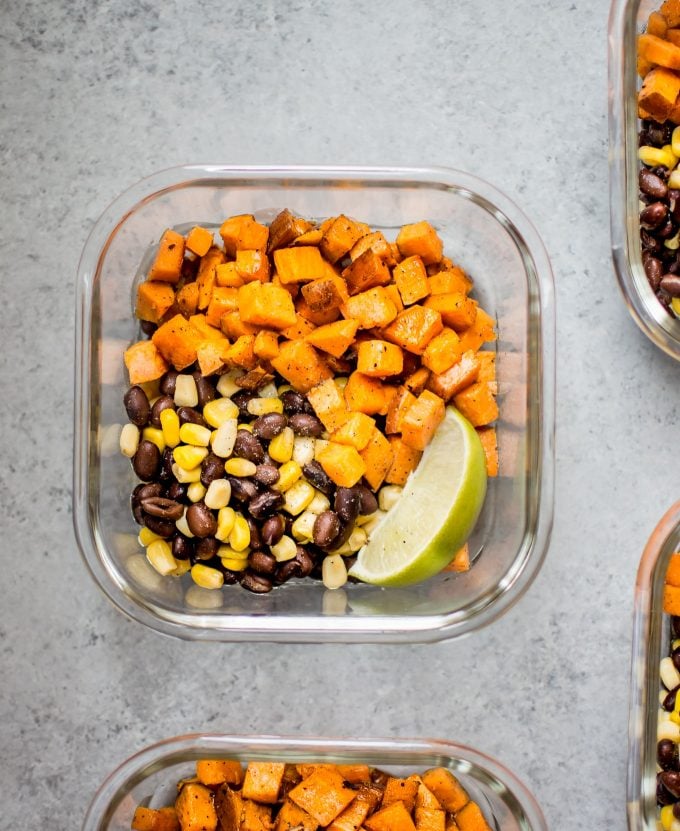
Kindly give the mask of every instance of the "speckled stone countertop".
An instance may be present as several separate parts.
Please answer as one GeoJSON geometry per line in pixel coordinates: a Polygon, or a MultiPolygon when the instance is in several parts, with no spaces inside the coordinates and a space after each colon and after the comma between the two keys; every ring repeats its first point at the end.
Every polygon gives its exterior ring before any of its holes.
{"type": "Polygon", "coordinates": [[[616,287],[609,256],[606,113],[606,1],[516,0],[499,13],[476,2],[243,2],[27,2],[1,4],[0,155],[3,170],[0,227],[3,286],[0,320],[4,404],[0,411],[3,574],[0,607],[0,773],[3,784],[2,829],[78,829],[94,789],[113,766],[148,742],[191,730],[353,735],[440,736],[473,745],[508,764],[534,791],[552,828],[624,828],[627,694],[634,574],[643,545],[660,515],[678,495],[674,461],[680,367],[655,349],[632,324],[616,287]],[[556,274],[558,336],[556,513],[551,551],[531,591],[500,623],[460,641],[428,647],[218,645],[167,640],[123,618],[97,590],[78,555],[71,522],[74,282],[79,253],[97,215],[124,188],[162,167],[198,161],[249,163],[434,164],[466,169],[497,184],[529,214],[545,240],[556,274]]]}

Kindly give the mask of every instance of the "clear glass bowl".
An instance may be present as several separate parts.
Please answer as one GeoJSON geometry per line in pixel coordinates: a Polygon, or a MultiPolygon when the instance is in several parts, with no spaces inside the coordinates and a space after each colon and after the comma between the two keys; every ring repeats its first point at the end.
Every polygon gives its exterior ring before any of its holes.
{"type": "Polygon", "coordinates": [[[657,831],[656,782],[656,770],[657,725],[661,684],[659,673],[659,662],[670,654],[670,617],[663,612],[663,593],[665,576],[670,555],[680,549],[680,500],[670,508],[655,528],[643,552],[636,579],[630,691],[629,748],[627,787],[628,818],[630,831],[657,831]]]}
{"type": "Polygon", "coordinates": [[[442,169],[366,168],[235,168],[220,166],[192,166],[163,171],[141,182],[120,196],[96,223],[82,254],[77,280],[76,381],[74,475],[74,521],[81,552],[95,580],[114,604],[128,615],[164,633],[192,639],[312,641],[432,641],[463,634],[491,621],[520,597],[536,575],[546,551],[552,522],[554,401],[554,317],[552,273],[544,248],[533,227],[514,204],[488,184],[464,173],[442,169]],[[445,252],[472,274],[481,303],[498,321],[497,364],[501,417],[497,427],[501,474],[491,482],[483,512],[470,544],[476,561],[468,574],[445,574],[403,590],[352,584],[330,595],[320,583],[308,580],[288,583],[267,595],[255,595],[234,586],[213,593],[191,584],[191,579],[160,578],[148,565],[136,541],[137,528],[130,513],[129,495],[136,482],[128,460],[117,452],[117,435],[125,416],[121,400],[126,386],[122,356],[125,348],[139,336],[133,313],[134,286],[152,246],[166,226],[185,228],[195,223],[214,225],[229,215],[249,212],[268,222],[283,207],[315,219],[343,212],[395,236],[400,225],[425,218],[433,222],[444,240],[445,252]]]}
{"type": "Polygon", "coordinates": [[[657,299],[649,284],[643,268],[639,235],[638,138],[637,92],[639,87],[636,65],[637,50],[636,37],[644,29],[649,14],[660,7],[662,0],[612,0],[609,22],[609,147],[611,237],[613,263],[620,288],[632,317],[645,334],[659,347],[675,359],[680,360],[680,321],[667,313],[657,299]]]}
{"type": "Polygon", "coordinates": [[[512,773],[496,761],[468,747],[437,740],[296,738],[272,736],[228,736],[212,734],[198,734],[173,738],[146,748],[129,759],[113,772],[100,788],[88,810],[82,831],[128,831],[136,806],[159,808],[175,801],[177,780],[194,774],[196,760],[202,758],[231,758],[246,762],[250,760],[300,762],[324,761],[342,764],[367,763],[399,776],[439,765],[450,769],[476,802],[495,831],[548,831],[540,808],[529,791],[512,773]]]}

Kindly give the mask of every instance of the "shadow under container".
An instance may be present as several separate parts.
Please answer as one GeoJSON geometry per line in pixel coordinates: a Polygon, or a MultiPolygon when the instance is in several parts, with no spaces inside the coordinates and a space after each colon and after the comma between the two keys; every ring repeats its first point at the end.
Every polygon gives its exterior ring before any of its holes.
{"type": "Polygon", "coordinates": [[[608,38],[609,42],[609,151],[611,240],[613,264],[621,292],[631,315],[644,334],[661,349],[676,360],[680,360],[680,320],[669,314],[658,300],[649,284],[643,267],[640,231],[638,136],[639,130],[637,95],[640,83],[636,68],[637,52],[636,37],[644,31],[650,13],[659,9],[662,0],[613,0],[610,11],[608,38]]]}
{"type": "Polygon", "coordinates": [[[477,803],[494,831],[548,831],[540,808],[527,788],[508,770],[495,760],[467,747],[439,740],[290,738],[273,736],[232,736],[205,734],[176,737],[146,748],[129,759],[113,772],[101,786],[89,808],[82,831],[129,831],[136,806],[158,808],[173,804],[177,794],[177,781],[195,774],[195,761],[202,758],[227,758],[242,761],[271,761],[301,763],[369,764],[396,776],[403,776],[437,766],[449,769],[477,803]]]}
{"type": "Polygon", "coordinates": [[[142,181],[119,197],[98,220],[85,247],[78,272],[74,481],[74,520],[81,551],[95,580],[113,603],[127,615],[164,633],[191,639],[301,641],[433,641],[464,634],[494,619],[522,595],[540,568],[550,536],[553,498],[554,366],[554,318],[552,273],[542,243],[520,210],[490,185],[466,174],[444,169],[341,168],[236,168],[217,166],[191,166],[164,171],[142,181]],[[316,580],[292,581],[263,596],[233,586],[212,592],[192,584],[191,578],[162,578],[150,568],[136,539],[138,531],[130,511],[129,498],[136,481],[129,461],[117,452],[117,437],[125,415],[122,400],[126,385],[122,353],[140,334],[133,310],[135,286],[143,276],[154,246],[166,226],[185,231],[196,224],[217,228],[228,215],[250,213],[267,223],[283,208],[316,220],[344,212],[395,238],[401,225],[422,219],[433,222],[444,242],[444,251],[475,280],[475,298],[497,320],[497,374],[501,417],[497,424],[500,475],[490,481],[485,505],[469,545],[474,564],[466,574],[443,573],[421,584],[398,590],[351,583],[331,594],[316,580]]]}
{"type": "Polygon", "coordinates": [[[665,514],[652,533],[643,552],[636,579],[630,691],[629,744],[627,783],[627,800],[628,826],[631,831],[657,831],[656,775],[657,771],[657,730],[659,711],[659,694],[662,687],[659,668],[662,659],[669,656],[671,649],[670,616],[663,611],[664,582],[669,561],[672,554],[680,550],[680,502],[676,502],[665,514]]]}

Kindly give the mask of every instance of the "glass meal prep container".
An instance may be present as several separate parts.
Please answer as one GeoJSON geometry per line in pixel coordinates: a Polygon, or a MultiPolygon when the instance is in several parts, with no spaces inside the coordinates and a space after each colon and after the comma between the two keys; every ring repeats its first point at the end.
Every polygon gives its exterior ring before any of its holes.
{"type": "Polygon", "coordinates": [[[650,13],[661,7],[661,0],[612,0],[609,22],[609,134],[610,208],[612,254],[615,272],[626,303],[635,322],[654,343],[672,357],[680,361],[680,320],[670,315],[659,302],[649,284],[642,263],[640,239],[638,173],[639,175],[638,144],[639,124],[637,106],[637,92],[641,83],[636,70],[637,49],[636,38],[644,29],[650,13]]]}
{"type": "Polygon", "coordinates": [[[554,317],[552,272],[545,250],[533,227],[514,204],[488,184],[467,174],[445,169],[365,168],[239,168],[207,165],[169,169],[144,180],[121,195],[98,220],[82,253],[77,282],[76,376],[74,476],[74,521],[80,548],[91,574],[112,602],[127,615],[162,632],[190,639],[298,641],[434,641],[466,633],[496,618],[519,598],[538,572],[546,551],[552,522],[554,401],[554,317]],[[401,224],[427,218],[443,238],[445,254],[468,271],[475,282],[475,296],[497,322],[497,372],[500,412],[497,428],[500,463],[499,477],[490,480],[484,508],[470,542],[472,569],[462,575],[442,574],[418,585],[395,590],[354,583],[329,594],[317,580],[291,581],[265,595],[255,595],[236,586],[212,592],[192,584],[191,578],[161,578],[148,564],[136,539],[139,529],[130,512],[129,495],[137,482],[130,464],[116,449],[120,428],[126,419],[122,401],[127,382],[122,353],[140,335],[133,311],[135,288],[165,227],[187,231],[194,223],[216,228],[229,215],[249,213],[268,223],[284,206],[303,216],[319,219],[342,212],[368,223],[394,240],[401,224]]]}
{"type": "Polygon", "coordinates": [[[660,707],[659,694],[663,687],[660,678],[659,667],[661,660],[670,654],[670,616],[663,611],[664,580],[671,555],[680,550],[680,502],[676,502],[665,514],[652,533],[643,552],[636,579],[631,673],[627,794],[628,823],[631,831],[656,831],[658,812],[656,801],[657,746],[657,725],[660,707]]]}
{"type": "Polygon", "coordinates": [[[205,758],[228,758],[243,761],[327,762],[340,764],[367,763],[399,777],[440,765],[451,770],[481,809],[487,821],[495,831],[548,831],[540,808],[527,788],[508,770],[495,760],[468,747],[440,740],[295,738],[273,736],[229,736],[214,734],[198,734],[172,738],[146,748],[126,761],[109,776],[97,792],[87,812],[82,831],[128,831],[136,806],[159,808],[173,803],[177,793],[176,784],[181,778],[194,775],[196,759],[205,758]]]}

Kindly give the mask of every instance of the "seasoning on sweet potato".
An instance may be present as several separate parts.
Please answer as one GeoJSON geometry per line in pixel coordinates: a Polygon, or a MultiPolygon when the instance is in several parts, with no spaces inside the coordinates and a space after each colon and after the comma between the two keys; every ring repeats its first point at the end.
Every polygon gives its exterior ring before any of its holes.
{"type": "Polygon", "coordinates": [[[270,254],[276,249],[286,247],[290,245],[300,236],[313,228],[313,224],[301,217],[293,215],[290,210],[284,208],[272,221],[269,227],[269,238],[267,248],[267,253],[270,254]]]}
{"type": "Polygon", "coordinates": [[[417,792],[419,785],[419,781],[413,777],[404,778],[390,777],[387,781],[381,803],[382,807],[387,807],[396,802],[401,801],[409,812],[413,811],[417,792]]]}
{"type": "Polygon", "coordinates": [[[262,330],[255,336],[254,348],[254,352],[256,356],[264,361],[269,361],[277,355],[279,351],[278,338],[278,333],[268,330],[262,330]]]}
{"type": "Polygon", "coordinates": [[[407,257],[393,269],[393,277],[405,306],[410,305],[426,297],[430,292],[428,279],[422,259],[418,255],[407,257]]]}
{"type": "Polygon", "coordinates": [[[386,396],[384,385],[379,380],[355,371],[350,375],[344,390],[345,401],[349,410],[364,413],[368,415],[386,414],[390,402],[386,396]]]}
{"type": "Polygon", "coordinates": [[[299,246],[291,248],[281,248],[274,251],[273,256],[277,274],[282,284],[306,282],[320,278],[325,275],[325,270],[319,249],[312,246],[299,246]]]}
{"type": "Polygon", "coordinates": [[[308,391],[307,397],[317,416],[328,431],[332,432],[340,427],[346,420],[349,414],[345,398],[333,378],[328,378],[308,391]]]}
{"type": "Polygon", "coordinates": [[[472,384],[478,379],[481,366],[479,355],[484,353],[476,353],[470,349],[463,354],[461,360],[443,373],[432,373],[427,382],[427,388],[448,403],[454,395],[472,384]]]}
{"type": "Polygon", "coordinates": [[[169,369],[169,365],[152,341],[145,340],[133,344],[124,352],[124,362],[129,373],[131,385],[157,380],[169,369]]]}
{"type": "Polygon", "coordinates": [[[218,759],[214,760],[210,759],[202,759],[197,761],[196,766],[196,775],[200,783],[208,786],[226,783],[230,785],[240,785],[243,780],[244,773],[242,764],[238,760],[218,759]]]}
{"type": "Polygon", "coordinates": [[[185,316],[189,316],[196,313],[198,305],[198,287],[195,281],[184,285],[176,294],[176,301],[178,309],[185,316]]]}
{"type": "Polygon", "coordinates": [[[455,815],[456,822],[460,831],[491,831],[490,827],[486,821],[478,805],[474,802],[470,801],[459,811],[455,815]]]}
{"type": "Polygon", "coordinates": [[[370,228],[363,223],[358,223],[344,215],[340,215],[334,219],[330,225],[326,228],[319,244],[321,252],[330,263],[334,263],[350,251],[354,244],[363,236],[369,232],[370,228]]]}
{"type": "Polygon", "coordinates": [[[426,221],[421,221],[416,223],[404,225],[401,229],[397,237],[396,243],[403,257],[409,257],[415,255],[419,255],[425,265],[438,263],[442,259],[443,249],[443,243],[430,223],[426,221]]]}
{"type": "Polygon", "coordinates": [[[401,420],[409,407],[415,402],[416,398],[410,390],[404,386],[400,386],[391,401],[386,415],[385,430],[387,434],[401,433],[401,420]]]}
{"type": "Polygon", "coordinates": [[[366,445],[359,453],[365,465],[364,477],[373,490],[377,490],[382,484],[392,464],[393,454],[391,444],[378,428],[374,428],[371,437],[366,445]]]}
{"type": "Polygon", "coordinates": [[[200,784],[189,783],[184,785],[181,790],[175,804],[177,815],[182,831],[217,831],[217,817],[212,797],[212,792],[206,787],[200,784]]]}
{"type": "Polygon", "coordinates": [[[660,13],[670,28],[680,26],[680,0],[664,0],[660,9],[660,13]]]}
{"type": "Polygon", "coordinates": [[[415,304],[400,312],[394,321],[383,332],[384,338],[417,355],[422,355],[431,339],[442,331],[443,325],[440,313],[434,309],[426,308],[419,304],[415,304]]]}
{"type": "Polygon", "coordinates": [[[457,332],[461,332],[470,327],[475,321],[477,309],[477,303],[463,293],[457,292],[436,294],[427,298],[423,305],[427,308],[434,309],[440,313],[444,324],[449,326],[457,332]]]}
{"type": "Polygon", "coordinates": [[[296,321],[296,313],[292,299],[286,290],[275,285],[255,281],[246,284],[238,289],[238,310],[242,320],[246,323],[269,328],[282,330],[294,325],[296,321]]]}
{"type": "Polygon", "coordinates": [[[201,226],[194,226],[186,237],[186,248],[198,256],[203,257],[214,243],[213,232],[201,226]]]}
{"type": "Polygon", "coordinates": [[[248,214],[229,217],[220,228],[219,233],[223,240],[227,255],[234,258],[238,249],[262,250],[266,249],[269,236],[269,229],[256,221],[253,215],[248,214]]]}
{"type": "Polygon", "coordinates": [[[341,426],[331,434],[331,440],[341,444],[347,444],[355,447],[358,451],[362,451],[367,445],[371,439],[375,428],[375,420],[366,414],[359,412],[351,412],[342,426],[341,426]]]}
{"type": "Polygon", "coordinates": [[[340,276],[333,274],[318,278],[302,286],[302,295],[312,311],[321,312],[340,308],[347,300],[349,296],[346,284],[340,276]]]}
{"type": "Polygon", "coordinates": [[[421,776],[422,780],[439,801],[444,809],[450,812],[455,813],[468,803],[469,797],[454,775],[445,768],[439,767],[428,770],[421,776]]]}
{"type": "Polygon", "coordinates": [[[218,818],[219,831],[240,831],[240,827],[243,801],[241,792],[231,788],[228,783],[223,783],[215,793],[214,801],[216,813],[218,818]]]}
{"type": "Polygon", "coordinates": [[[445,406],[443,400],[428,390],[424,390],[418,397],[415,403],[407,410],[402,419],[402,439],[404,443],[413,448],[422,451],[426,448],[445,414],[445,406]]]}
{"type": "Polygon", "coordinates": [[[304,339],[309,334],[316,328],[314,324],[300,315],[296,313],[295,322],[293,325],[281,330],[281,334],[285,339],[290,340],[304,339]]]}
{"type": "Polygon", "coordinates": [[[641,57],[653,65],[665,67],[669,69],[680,70],[680,48],[669,42],[653,35],[647,34],[643,34],[638,37],[638,51],[641,57]]]}
{"type": "Polygon", "coordinates": [[[365,785],[356,790],[356,796],[343,812],[337,816],[335,820],[327,827],[327,831],[356,831],[360,828],[370,812],[374,810],[380,800],[381,793],[377,788],[365,785]]]}
{"type": "Polygon", "coordinates": [[[417,466],[422,456],[422,451],[410,447],[404,443],[400,436],[388,436],[392,451],[392,461],[385,477],[385,482],[389,484],[404,485],[410,474],[417,466]]]}
{"type": "Polygon", "coordinates": [[[185,249],[185,240],[183,236],[175,231],[168,229],[162,235],[155,258],[148,273],[147,279],[151,281],[160,281],[176,284],[180,278],[185,249]]]}
{"type": "Polygon", "coordinates": [[[416,396],[420,395],[427,385],[430,375],[430,370],[423,366],[421,366],[404,380],[404,386],[412,392],[416,396]]]}
{"type": "Polygon", "coordinates": [[[245,283],[256,281],[263,283],[269,281],[270,271],[269,258],[265,252],[258,250],[243,249],[236,252],[235,264],[237,273],[245,283]]]}
{"type": "Polygon", "coordinates": [[[132,831],[180,831],[180,825],[174,807],[167,807],[159,809],[154,809],[138,806],[135,811],[131,826],[132,831]]]}
{"type": "Polygon", "coordinates": [[[490,477],[497,477],[499,466],[496,429],[492,427],[478,427],[477,431],[485,453],[487,475],[490,477]]]}
{"type": "Polygon", "coordinates": [[[167,283],[156,281],[146,281],[139,284],[137,291],[135,314],[138,319],[158,324],[166,313],[172,306],[175,301],[175,290],[167,283]]]}
{"type": "Polygon", "coordinates": [[[495,327],[495,321],[484,310],[478,307],[474,322],[471,327],[460,334],[461,340],[461,348],[465,351],[471,350],[476,352],[483,343],[496,340],[495,327]]]}
{"type": "Polygon", "coordinates": [[[323,446],[319,447],[319,441],[315,453],[315,457],[335,484],[341,487],[353,487],[366,472],[366,464],[356,448],[345,444],[329,441],[323,446]]]}
{"type": "Polygon", "coordinates": [[[322,326],[337,321],[340,317],[340,311],[338,307],[330,308],[320,311],[314,311],[308,304],[302,295],[295,300],[296,313],[315,326],[322,326]]]}
{"type": "Polygon", "coordinates": [[[255,335],[242,335],[236,339],[234,343],[227,351],[225,356],[228,363],[248,370],[256,368],[257,363],[257,359],[254,353],[254,349],[255,335]]]}
{"type": "Polygon", "coordinates": [[[191,365],[196,359],[196,350],[203,337],[193,324],[184,318],[181,314],[177,314],[158,328],[152,336],[152,341],[163,357],[177,369],[181,370],[191,365]]]}
{"type": "Polygon", "coordinates": [[[453,401],[455,406],[468,421],[475,427],[484,426],[489,424],[498,418],[498,407],[488,382],[476,382],[454,396],[453,401]]]}
{"type": "Polygon", "coordinates": [[[398,346],[382,340],[367,340],[359,343],[357,353],[357,371],[371,377],[385,377],[399,375],[403,369],[403,352],[398,346]]]}
{"type": "Polygon", "coordinates": [[[350,259],[354,261],[359,258],[362,254],[368,250],[372,251],[382,259],[388,267],[393,267],[397,262],[395,258],[390,244],[381,232],[375,231],[362,236],[354,245],[349,252],[350,259]]]}
{"type": "Polygon", "coordinates": [[[472,288],[472,282],[462,269],[456,266],[452,266],[451,268],[440,271],[428,277],[429,293],[433,295],[453,292],[467,294],[472,288]]]}
{"type": "Polygon", "coordinates": [[[197,348],[197,359],[200,371],[203,376],[207,376],[223,371],[228,360],[230,345],[228,339],[223,338],[223,343],[212,341],[205,341],[199,344],[197,348]]]}
{"type": "MultiPolygon", "coordinates": [[[[329,825],[347,806],[356,797],[356,791],[346,786],[342,777],[336,769],[318,769],[289,792],[289,798],[308,813],[323,826],[329,825]]],[[[346,451],[353,448],[341,448],[346,451]]]]}
{"type": "Polygon", "coordinates": [[[443,374],[462,358],[462,352],[460,348],[460,338],[453,329],[446,327],[429,342],[422,356],[422,364],[436,374],[443,374]]]}
{"type": "Polygon", "coordinates": [[[353,342],[358,326],[357,320],[344,319],[316,328],[305,336],[305,340],[317,348],[338,358],[342,356],[353,342]]]}
{"type": "Polygon", "coordinates": [[[223,313],[220,320],[220,328],[225,335],[232,340],[234,340],[244,335],[256,335],[260,328],[259,326],[247,323],[242,320],[238,310],[234,310],[223,313]]]}
{"type": "Polygon", "coordinates": [[[196,284],[198,288],[198,310],[204,310],[209,304],[213,289],[216,283],[216,267],[224,262],[224,253],[218,247],[211,247],[205,256],[201,258],[196,278],[196,284]]]}
{"type": "Polygon", "coordinates": [[[283,377],[299,392],[305,393],[325,379],[331,378],[333,374],[323,359],[311,345],[302,340],[293,340],[280,343],[279,353],[271,362],[275,370],[283,377]]]}
{"type": "Polygon", "coordinates": [[[670,116],[680,92],[680,76],[675,72],[662,67],[657,67],[648,72],[645,76],[638,98],[639,106],[655,120],[661,122],[665,121],[670,116]]]}
{"type": "Polygon", "coordinates": [[[382,258],[369,248],[352,262],[349,266],[342,271],[342,277],[345,281],[350,295],[357,294],[377,286],[383,286],[389,283],[391,279],[390,271],[382,258]]]}
{"type": "Polygon", "coordinates": [[[289,799],[285,799],[277,816],[274,831],[317,831],[319,824],[316,819],[309,814],[289,799]]]}
{"type": "Polygon", "coordinates": [[[231,261],[224,263],[218,263],[215,267],[215,282],[217,286],[228,287],[240,287],[245,282],[238,272],[236,266],[236,262],[231,261]]]}
{"type": "Polygon", "coordinates": [[[384,287],[378,286],[350,297],[341,307],[341,312],[345,318],[351,318],[358,321],[359,328],[371,328],[388,326],[397,316],[397,309],[389,294],[384,287]]]}
{"type": "Polygon", "coordinates": [[[364,827],[370,831],[416,831],[416,828],[410,815],[403,802],[397,801],[371,815],[364,822],[364,827]]]}
{"type": "Polygon", "coordinates": [[[285,768],[285,763],[259,762],[249,762],[246,771],[243,782],[242,797],[269,804],[276,803],[285,768]]]}
{"type": "Polygon", "coordinates": [[[230,311],[238,310],[238,289],[231,287],[214,286],[211,299],[206,312],[206,321],[212,326],[219,327],[222,315],[230,311]]]}

